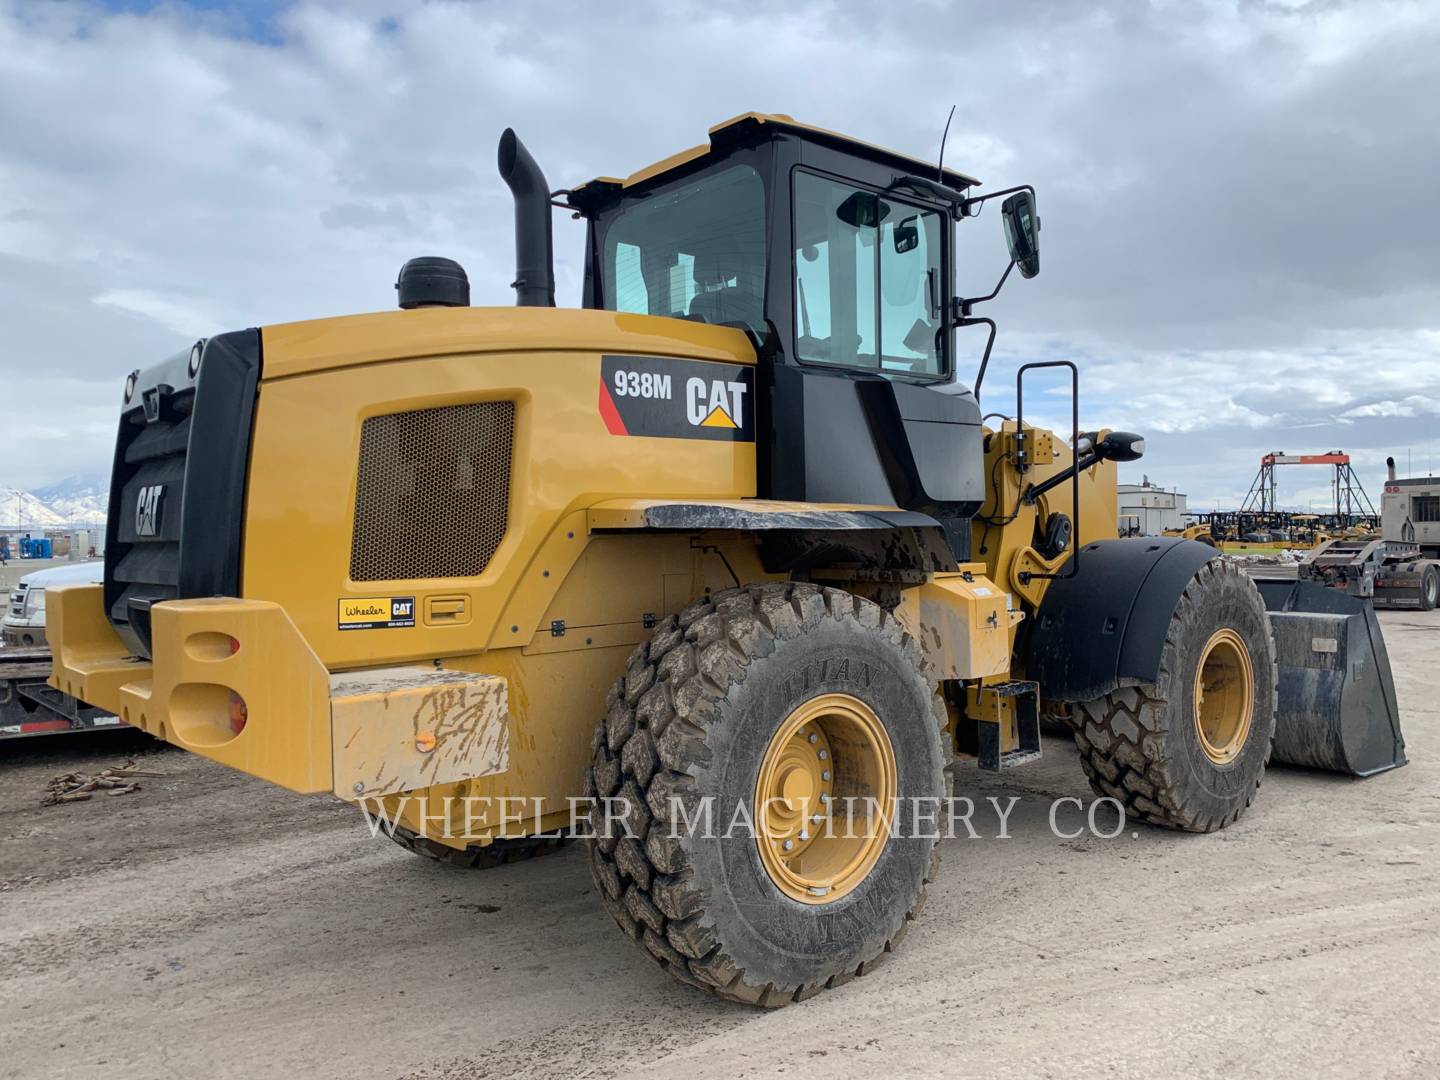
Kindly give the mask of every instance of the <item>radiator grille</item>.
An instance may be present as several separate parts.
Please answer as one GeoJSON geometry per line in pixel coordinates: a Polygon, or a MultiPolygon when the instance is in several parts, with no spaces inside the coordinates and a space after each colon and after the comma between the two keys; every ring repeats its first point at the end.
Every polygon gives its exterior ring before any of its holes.
{"type": "Polygon", "coordinates": [[[503,539],[507,526],[514,427],[514,402],[498,401],[397,413],[366,419],[362,431],[350,575],[356,582],[477,575],[483,572],[503,539]]]}

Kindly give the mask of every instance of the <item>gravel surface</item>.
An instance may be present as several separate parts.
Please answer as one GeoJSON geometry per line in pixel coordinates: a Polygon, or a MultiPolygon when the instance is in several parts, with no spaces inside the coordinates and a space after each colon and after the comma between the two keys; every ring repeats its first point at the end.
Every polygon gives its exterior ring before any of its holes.
{"type": "MultiPolygon", "coordinates": [[[[1047,821],[1053,799],[1090,796],[1071,746],[1047,738],[1044,761],[1000,777],[961,774],[981,838],[946,840],[941,875],[903,948],[873,975],[773,1014],[721,1003],[672,982],[620,936],[595,899],[581,850],[481,872],[432,865],[368,834],[355,812],[333,800],[296,796],[126,731],[0,744],[0,1077],[581,1077],[912,1076],[1433,1076],[1440,1072],[1440,694],[1440,614],[1382,613],[1413,764],[1365,782],[1274,767],[1251,813],[1223,834],[1190,837],[1132,825],[1114,839],[1055,837],[1047,821]],[[129,795],[40,808],[47,780],[56,773],[95,771],[131,758],[164,774],[129,795]],[[1019,797],[1002,840],[989,798],[1019,797]]],[[[1072,830],[1084,821],[1067,803],[1059,823],[1072,830]]]]}

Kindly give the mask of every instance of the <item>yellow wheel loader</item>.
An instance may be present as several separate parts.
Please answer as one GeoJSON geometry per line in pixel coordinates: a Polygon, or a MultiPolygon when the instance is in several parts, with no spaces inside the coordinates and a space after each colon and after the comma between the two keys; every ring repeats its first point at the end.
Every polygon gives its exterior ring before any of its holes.
{"type": "Polygon", "coordinates": [[[1318,766],[1365,773],[1404,761],[1392,686],[1373,613],[1348,598],[1277,585],[1273,602],[1213,548],[1182,538],[1116,538],[1116,463],[1142,454],[1139,436],[1079,426],[1078,371],[1066,361],[1020,368],[1014,416],[983,418],[978,401],[996,325],[974,311],[986,299],[955,294],[955,226],[997,201],[1013,271],[1037,273],[1039,219],[1029,186],[978,194],[976,179],[777,115],[746,114],[712,128],[706,142],[639,172],[554,192],[513,131],[501,137],[498,166],[515,199],[518,306],[474,309],[463,269],[445,258],[412,259],[398,279],[399,310],[222,333],[125,379],[114,465],[104,583],[52,595],[53,685],[177,745],[298,792],[331,793],[383,818],[407,848],[461,865],[490,865],[550,849],[563,834],[584,834],[599,898],[625,934],[675,977],[735,1001],[781,1006],[865,973],[897,947],[922,905],[956,768],[1011,769],[1038,758],[1040,712],[1066,719],[1094,789],[1148,822],[1202,832],[1232,823],[1252,801],[1275,743],[1318,766]],[[588,236],[581,308],[555,308],[550,218],[557,205],[582,220],[588,236]],[[1025,421],[1025,386],[1038,367],[1069,378],[1072,430],[1056,434],[1025,421]],[[955,330],[989,328],[974,385],[962,379],[955,330]]]}
{"type": "Polygon", "coordinates": [[[1165,529],[1163,535],[1167,537],[1176,536],[1196,541],[1211,547],[1216,547],[1217,545],[1210,526],[1205,524],[1195,524],[1182,529],[1165,529]]]}

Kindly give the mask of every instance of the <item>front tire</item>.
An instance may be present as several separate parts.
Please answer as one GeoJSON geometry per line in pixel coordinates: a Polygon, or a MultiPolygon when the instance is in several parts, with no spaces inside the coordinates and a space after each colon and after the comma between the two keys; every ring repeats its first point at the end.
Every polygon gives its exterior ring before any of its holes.
{"type": "Polygon", "coordinates": [[[1127,814],[1167,828],[1206,833],[1233,823],[1251,805],[1264,775],[1274,733],[1278,675],[1269,623],[1262,598],[1250,578],[1235,565],[1217,557],[1201,565],[1185,589],[1168,624],[1159,675],[1154,683],[1123,687],[1079,707],[1075,737],[1083,767],[1095,793],[1119,800],[1127,814]]]}
{"type": "Polygon", "coordinates": [[[914,643],[879,606],[839,590],[791,583],[753,586],[721,593],[663,621],[611,692],[606,719],[598,726],[588,784],[592,807],[591,868],[602,901],[625,933],[675,978],[731,1000],[773,1008],[864,975],[899,944],[920,907],[935,864],[938,827],[913,819],[918,799],[939,802],[948,793],[943,708],[914,643]],[[899,816],[895,829],[858,829],[860,843],[842,836],[843,798],[868,794],[899,816]],[[756,829],[733,828],[742,811],[756,829]],[[710,829],[686,827],[703,820],[708,805],[710,829]],[[762,817],[756,802],[773,807],[774,817],[762,817]],[[821,805],[836,808],[835,819],[819,813],[821,805]]]}

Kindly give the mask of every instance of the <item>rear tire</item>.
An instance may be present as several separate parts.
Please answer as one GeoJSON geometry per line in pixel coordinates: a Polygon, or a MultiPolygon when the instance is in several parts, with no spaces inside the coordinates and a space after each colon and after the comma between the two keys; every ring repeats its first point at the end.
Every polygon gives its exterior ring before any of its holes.
{"type": "Polygon", "coordinates": [[[397,825],[390,838],[405,849],[424,858],[462,869],[488,869],[511,863],[524,861],[557,851],[563,846],[566,838],[560,836],[497,838],[487,845],[470,845],[462,849],[453,848],[397,825]]]}
{"type": "Polygon", "coordinates": [[[783,1006],[867,973],[898,946],[921,906],[938,857],[936,837],[913,827],[914,799],[948,796],[948,756],[942,736],[946,714],[914,641],[877,605],[839,590],[783,582],[721,592],[660,623],[610,693],[607,716],[597,727],[587,785],[592,803],[590,861],[600,899],[624,933],[675,978],[727,999],[767,1007],[783,1006]],[[799,770],[776,747],[804,757],[811,747],[833,773],[834,809],[853,775],[846,763],[863,761],[867,746],[812,718],[796,730],[793,745],[787,733],[827,701],[858,702],[885,763],[883,783],[899,798],[898,836],[880,830],[873,846],[863,848],[822,892],[790,877],[810,873],[811,851],[822,859],[823,824],[792,857],[758,840],[757,796],[777,768],[799,770]],[[714,828],[688,831],[679,814],[695,823],[709,805],[714,828]],[[722,835],[742,809],[757,829],[722,835]],[[603,816],[599,800],[608,798],[615,817],[603,816]],[[816,728],[828,734],[819,743],[809,737],[816,728]]]}
{"type": "Polygon", "coordinates": [[[1233,564],[1219,557],[1203,564],[1186,587],[1168,625],[1157,681],[1124,687],[1080,706],[1075,740],[1094,792],[1120,801],[1127,815],[1181,831],[1211,832],[1234,822],[1254,800],[1270,755],[1275,725],[1277,673],[1272,637],[1262,598],[1250,578],[1233,564]],[[1205,678],[1197,678],[1204,660],[1205,678]]]}
{"type": "Polygon", "coordinates": [[[1430,611],[1435,609],[1440,602],[1440,569],[1432,564],[1424,569],[1421,581],[1419,606],[1421,611],[1430,611]]]}

